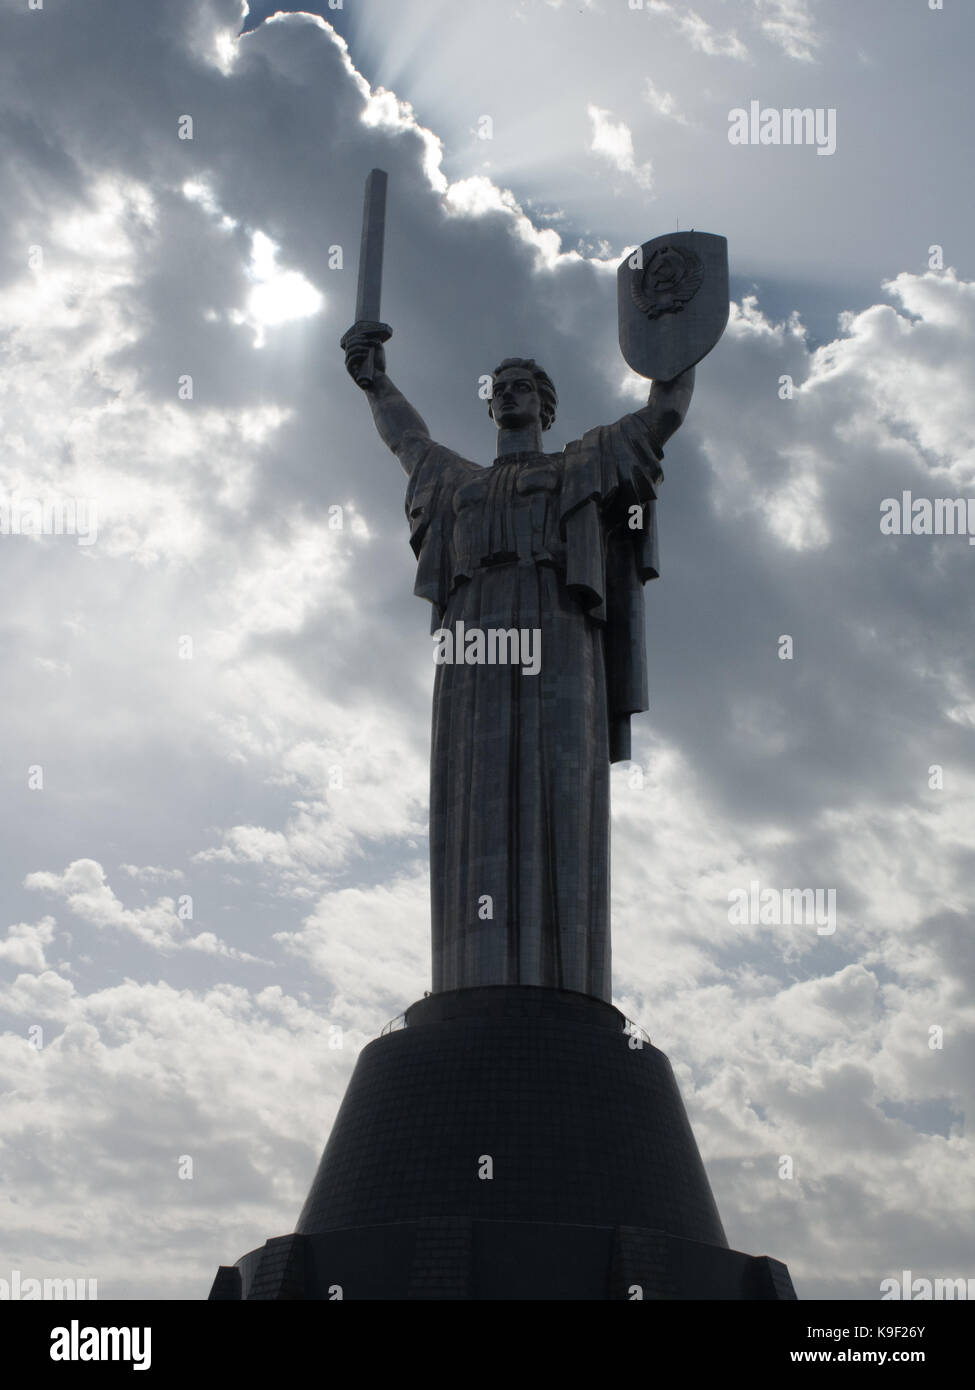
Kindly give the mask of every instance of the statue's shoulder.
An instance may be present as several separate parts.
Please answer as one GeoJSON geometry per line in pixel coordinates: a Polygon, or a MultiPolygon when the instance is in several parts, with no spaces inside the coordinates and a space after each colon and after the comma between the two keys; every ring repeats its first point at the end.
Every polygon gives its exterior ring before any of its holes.
{"type": "Polygon", "coordinates": [[[411,472],[422,465],[424,471],[455,471],[459,473],[468,473],[474,470],[479,470],[480,466],[446,446],[439,443],[420,431],[408,431],[402,437],[395,451],[400,459],[408,464],[411,472]]]}
{"type": "Polygon", "coordinates": [[[637,412],[622,417],[610,425],[594,427],[578,438],[567,443],[561,456],[563,470],[562,493],[564,507],[568,511],[596,497],[612,506],[629,505],[631,501],[646,502],[656,500],[656,487],[663,481],[662,454],[637,412]]]}
{"type": "Polygon", "coordinates": [[[458,479],[464,479],[489,471],[486,467],[471,460],[447,446],[438,444],[434,446],[437,452],[436,456],[439,464],[444,470],[456,475],[458,479]]]}
{"type": "Polygon", "coordinates": [[[566,444],[564,453],[567,463],[581,466],[606,462],[614,466],[627,467],[631,464],[638,464],[649,468],[655,479],[662,480],[663,475],[660,465],[664,456],[658,438],[645,412],[635,411],[621,417],[612,423],[587,430],[582,436],[566,444]]]}

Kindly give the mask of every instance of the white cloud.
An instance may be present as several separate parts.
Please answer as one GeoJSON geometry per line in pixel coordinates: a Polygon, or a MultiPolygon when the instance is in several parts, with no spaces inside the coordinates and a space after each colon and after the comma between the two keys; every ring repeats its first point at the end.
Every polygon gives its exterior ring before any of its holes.
{"type": "Polygon", "coordinates": [[[648,105],[659,115],[682,125],[688,125],[687,120],[678,109],[676,101],[672,94],[656,87],[652,80],[648,77],[645,81],[643,96],[648,105]]]}
{"type": "Polygon", "coordinates": [[[687,40],[692,48],[708,56],[729,57],[742,60],[748,57],[748,49],[733,30],[722,34],[696,11],[676,5],[669,0],[648,0],[648,12],[667,15],[677,29],[687,40]]]}
{"type": "Polygon", "coordinates": [[[592,125],[591,151],[605,158],[621,172],[633,177],[640,186],[649,190],[653,185],[652,165],[649,161],[638,165],[635,158],[632,133],[624,121],[614,121],[611,112],[591,104],[587,108],[592,125]]]}
{"type": "Polygon", "coordinates": [[[809,7],[808,0],[754,0],[761,30],[770,41],[778,45],[788,56],[801,61],[811,61],[820,42],[809,7]]]}
{"type": "Polygon", "coordinates": [[[904,272],[883,286],[905,310],[879,304],[842,318],[843,336],[817,350],[812,360],[807,390],[817,391],[839,376],[855,382],[864,404],[864,423],[869,429],[879,421],[888,429],[904,429],[922,452],[932,474],[962,489],[975,486],[975,420],[971,408],[969,364],[975,354],[975,282],[964,282],[951,269],[917,275],[904,272]]]}
{"type": "Polygon", "coordinates": [[[825,492],[815,473],[818,460],[816,455],[799,452],[793,455],[789,476],[783,485],[770,491],[765,498],[763,504],[770,530],[785,545],[797,551],[822,550],[830,543],[830,532],[825,506],[825,492]]]}
{"type": "Polygon", "coordinates": [[[46,871],[36,871],[26,876],[24,887],[53,894],[63,898],[69,908],[76,916],[101,930],[110,930],[131,934],[144,944],[164,953],[188,949],[250,961],[257,958],[233,949],[210,932],[189,937],[186,921],[180,914],[180,904],[166,896],[147,908],[126,909],[111,889],[101,865],[92,859],[79,859],[69,864],[62,874],[46,871]]]}
{"type": "MultiPolygon", "coordinates": [[[[194,863],[252,865],[269,873],[281,890],[303,899],[323,889],[336,872],[355,863],[367,845],[406,846],[425,836],[428,769],[424,754],[391,723],[387,711],[377,706],[349,709],[340,703],[325,705],[315,722],[322,732],[322,738],[302,737],[300,729],[289,721],[285,700],[276,698],[271,707],[278,712],[279,722],[256,737],[241,736],[247,726],[231,720],[222,730],[230,749],[242,749],[273,768],[275,783],[297,790],[284,826],[278,830],[252,824],[235,824],[221,832],[219,845],[196,852],[194,863]]],[[[255,687],[248,683],[241,690],[241,719],[255,696],[255,687]]],[[[287,680],[287,672],[281,671],[282,686],[287,680]]],[[[311,723],[305,710],[304,728],[311,723]]]]}
{"type": "MultiPolygon", "coordinates": [[[[5,1111],[5,1171],[17,1201],[3,1200],[7,1260],[26,1275],[96,1278],[99,1298],[205,1297],[217,1267],[292,1225],[364,1036],[341,1010],[330,1016],[272,987],[253,992],[224,985],[200,992],[132,981],[84,994],[52,974],[23,977],[0,991],[0,1007],[12,1008],[29,1023],[48,1019],[42,1048],[30,1047],[22,1034],[0,1035],[0,1087],[9,1098],[5,1111]],[[181,1155],[192,1159],[192,1180],[179,1179],[181,1155]],[[152,1259],[132,1259],[133,1250],[152,1247],[152,1259]],[[124,1224],[128,1236],[121,1246],[116,1235],[124,1224]],[[83,1231],[76,1221],[78,1210],[85,1213],[83,1231]]],[[[370,1035],[380,1021],[368,1019],[370,1035]]]]}
{"type": "Polygon", "coordinates": [[[55,919],[46,915],[36,923],[20,923],[11,925],[7,930],[6,940],[0,940],[0,959],[8,962],[12,965],[40,973],[47,969],[44,948],[54,940],[55,919]]]}
{"type": "Polygon", "coordinates": [[[122,872],[135,879],[146,882],[170,879],[181,879],[185,876],[181,870],[172,868],[165,868],[161,866],[138,866],[124,863],[119,866],[122,872]]]}
{"type": "Polygon", "coordinates": [[[509,190],[500,188],[486,176],[475,175],[452,183],[444,190],[444,203],[449,213],[476,218],[495,212],[501,212],[511,219],[512,234],[535,250],[537,266],[552,269],[560,264],[574,262],[582,259],[576,251],[562,252],[561,237],[553,228],[537,228],[509,190]]]}
{"type": "Polygon", "coordinates": [[[241,316],[242,321],[250,323],[255,327],[254,347],[262,347],[266,341],[266,328],[310,316],[320,311],[323,301],[322,294],[298,271],[281,269],[276,260],[281,249],[261,231],[255,231],[252,237],[251,261],[246,272],[255,283],[247,298],[246,309],[241,316]]]}
{"type": "Polygon", "coordinates": [[[364,889],[345,889],[324,895],[298,931],[275,934],[275,940],[307,964],[319,975],[329,980],[339,999],[358,1001],[359,1006],[395,1013],[401,1012],[405,1001],[417,999],[429,974],[430,931],[429,918],[429,879],[425,868],[380,886],[364,889]],[[382,977],[370,981],[369,961],[379,959],[385,964],[382,977]]]}

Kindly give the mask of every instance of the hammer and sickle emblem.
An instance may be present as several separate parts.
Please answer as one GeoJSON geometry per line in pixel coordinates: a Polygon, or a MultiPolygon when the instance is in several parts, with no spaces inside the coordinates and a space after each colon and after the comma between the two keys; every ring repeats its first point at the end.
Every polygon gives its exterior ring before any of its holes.
{"type": "Polygon", "coordinates": [[[631,294],[636,307],[652,321],[668,313],[679,313],[697,293],[704,278],[704,264],[694,252],[670,245],[656,248],[643,271],[634,268],[631,279],[631,294]]]}

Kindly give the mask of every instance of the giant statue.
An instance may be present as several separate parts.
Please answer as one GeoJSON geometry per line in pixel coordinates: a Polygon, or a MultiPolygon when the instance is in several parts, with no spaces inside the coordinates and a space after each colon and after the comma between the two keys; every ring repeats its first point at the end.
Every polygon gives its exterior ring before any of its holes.
{"type": "Polygon", "coordinates": [[[416,563],[415,593],[432,603],[437,662],[434,679],[430,803],[433,988],[361,1051],[294,1233],[274,1239],[217,1272],[211,1299],[552,1300],[794,1300],[788,1269],[777,1260],[730,1249],[668,1058],[610,1001],[610,764],[630,756],[630,717],[648,708],[643,585],[657,574],[655,512],[664,446],[686,417],[697,365],[719,338],[729,314],[725,239],[694,231],[659,236],[626,255],[617,276],[620,347],[627,364],[653,382],[646,405],[551,452],[542,447],[557,410],[556,385],[533,357],[505,357],[491,373],[490,416],[498,434],[492,460],[472,461],[439,442],[387,374],[385,348],[393,330],[379,318],[387,176],[374,169],[367,182],[356,320],[341,341],[348,371],[367,396],[377,431],[407,472],[406,511],[416,563]]]}
{"type": "Polygon", "coordinates": [[[648,708],[643,584],[658,575],[655,510],[664,446],[685,418],[694,385],[694,366],[718,339],[728,315],[727,266],[724,238],[684,232],[646,243],[623,262],[619,272],[620,342],[629,365],[654,380],[646,406],[549,453],[542,437],[556,419],[557,395],[553,380],[533,358],[507,357],[493,371],[489,413],[498,434],[493,459],[486,467],[433,440],[424,420],[387,375],[384,345],[392,330],[378,319],[386,176],[374,170],[367,185],[356,324],[342,338],[347,369],[366,395],[378,433],[407,473],[406,512],[417,565],[415,593],[433,604],[432,628],[440,643],[433,698],[430,800],[430,853],[434,992],[488,985],[530,985],[576,991],[611,1002],[610,899],[610,764],[630,757],[630,716],[648,708]]]}

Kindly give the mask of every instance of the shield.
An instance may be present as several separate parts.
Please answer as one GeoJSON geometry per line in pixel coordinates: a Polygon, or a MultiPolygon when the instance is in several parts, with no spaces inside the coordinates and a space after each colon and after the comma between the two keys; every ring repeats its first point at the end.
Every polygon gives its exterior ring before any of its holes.
{"type": "Polygon", "coordinates": [[[622,353],[630,368],[646,377],[667,382],[701,361],[720,339],[729,317],[729,298],[727,242],[723,236],[694,231],[668,233],[645,243],[622,262],[618,269],[619,340],[622,353]]]}

